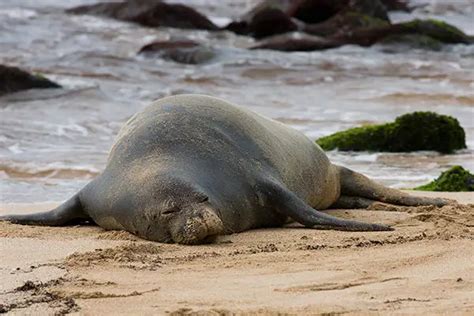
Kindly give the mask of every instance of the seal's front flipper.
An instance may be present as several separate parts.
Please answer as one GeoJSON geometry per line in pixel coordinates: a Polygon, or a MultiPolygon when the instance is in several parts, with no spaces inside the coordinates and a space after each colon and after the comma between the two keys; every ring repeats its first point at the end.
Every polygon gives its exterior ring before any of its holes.
{"type": "Polygon", "coordinates": [[[449,204],[449,200],[438,198],[420,197],[412,196],[399,190],[386,187],[374,181],[359,173],[344,167],[338,166],[340,175],[341,195],[357,197],[362,197],[368,199],[397,205],[412,206],[428,205],[443,206],[449,204]]]}
{"type": "Polygon", "coordinates": [[[324,229],[331,229],[349,231],[390,231],[394,229],[385,225],[367,223],[350,220],[341,219],[315,210],[293,193],[276,183],[267,183],[258,188],[258,193],[261,199],[273,207],[279,212],[288,216],[307,227],[314,227],[324,229]]]}
{"type": "Polygon", "coordinates": [[[78,195],[76,194],[70,199],[51,211],[21,215],[10,215],[0,216],[0,221],[6,221],[17,224],[32,225],[59,226],[67,224],[75,220],[84,220],[90,217],[86,214],[85,214],[78,195]]]}

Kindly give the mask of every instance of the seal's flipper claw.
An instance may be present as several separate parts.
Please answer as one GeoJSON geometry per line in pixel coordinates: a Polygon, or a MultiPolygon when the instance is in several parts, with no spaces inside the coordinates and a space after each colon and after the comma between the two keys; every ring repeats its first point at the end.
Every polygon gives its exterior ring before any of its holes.
{"type": "Polygon", "coordinates": [[[368,223],[350,220],[342,219],[320,212],[314,209],[290,191],[278,184],[274,183],[267,183],[262,186],[259,193],[263,195],[267,203],[271,204],[277,211],[290,217],[296,221],[308,227],[349,231],[391,231],[395,229],[385,225],[368,223]]]}
{"type": "Polygon", "coordinates": [[[8,215],[0,216],[0,221],[7,221],[15,224],[30,225],[59,226],[64,225],[76,219],[85,219],[90,218],[84,212],[78,196],[76,195],[51,211],[28,214],[8,215]]]}

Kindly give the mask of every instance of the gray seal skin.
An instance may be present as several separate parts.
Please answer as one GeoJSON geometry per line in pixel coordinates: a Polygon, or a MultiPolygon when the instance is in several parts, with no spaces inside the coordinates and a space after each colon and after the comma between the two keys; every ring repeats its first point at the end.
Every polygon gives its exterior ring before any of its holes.
{"type": "Polygon", "coordinates": [[[388,226],[341,219],[316,211],[332,207],[364,208],[377,201],[401,205],[444,205],[448,201],[441,199],[414,197],[400,191],[384,187],[349,169],[332,164],[320,147],[301,133],[280,123],[216,98],[202,95],[180,95],[160,99],[131,118],[121,130],[111,150],[105,171],[70,199],[55,209],[47,212],[24,215],[7,215],[0,218],[13,223],[39,225],[64,225],[83,220],[91,220],[107,230],[125,230],[145,239],[154,241],[193,244],[209,242],[214,236],[233,233],[261,227],[279,227],[292,220],[309,227],[354,231],[392,231],[388,226]]]}

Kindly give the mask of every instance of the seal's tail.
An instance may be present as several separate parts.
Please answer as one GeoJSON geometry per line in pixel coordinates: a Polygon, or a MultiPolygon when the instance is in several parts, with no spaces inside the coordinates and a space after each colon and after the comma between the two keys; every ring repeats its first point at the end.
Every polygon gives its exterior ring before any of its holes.
{"type": "Polygon", "coordinates": [[[76,220],[85,220],[90,217],[85,213],[78,195],[77,194],[53,210],[44,212],[18,215],[8,215],[0,216],[0,221],[7,221],[12,223],[28,225],[60,226],[68,224],[76,220]]]}
{"type": "Polygon", "coordinates": [[[428,205],[443,206],[449,204],[449,200],[438,198],[420,197],[412,196],[402,191],[386,187],[374,181],[359,173],[344,167],[338,166],[337,167],[340,173],[341,195],[342,199],[350,200],[346,197],[357,198],[364,198],[363,201],[378,201],[396,205],[409,206],[415,206],[428,205]]]}

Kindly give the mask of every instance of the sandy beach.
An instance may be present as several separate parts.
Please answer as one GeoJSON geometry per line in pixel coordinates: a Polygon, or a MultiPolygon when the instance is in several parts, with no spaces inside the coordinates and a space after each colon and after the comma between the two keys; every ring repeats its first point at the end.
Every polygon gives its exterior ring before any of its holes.
{"type": "MultiPolygon", "coordinates": [[[[428,207],[358,210],[329,210],[332,215],[394,225],[396,231],[371,233],[327,231],[306,229],[293,225],[284,228],[256,230],[219,238],[215,244],[196,246],[185,246],[144,241],[125,232],[107,231],[95,226],[53,227],[34,227],[0,223],[0,246],[2,257],[0,264],[0,311],[12,314],[63,314],[68,313],[84,315],[121,314],[221,315],[248,314],[270,315],[277,314],[397,313],[414,314],[467,314],[474,309],[474,233],[474,195],[470,193],[450,193],[416,192],[417,195],[431,195],[454,199],[463,204],[446,206],[442,208],[428,207]]],[[[1,214],[49,209],[54,203],[33,204],[3,204],[0,209],[1,214]]]]}
{"type": "MultiPolygon", "coordinates": [[[[54,208],[80,190],[106,169],[111,149],[126,121],[155,101],[172,95],[195,94],[214,96],[292,127],[313,141],[354,128],[363,128],[361,148],[326,150],[329,160],[394,189],[415,188],[430,182],[457,165],[474,174],[474,0],[439,1],[425,0],[298,1],[220,0],[111,1],[101,0],[0,0],[0,215],[39,212],[54,208]],[[408,145],[401,150],[399,140],[389,141],[388,135],[398,135],[408,145]],[[399,117],[419,117],[408,125],[401,125],[399,117]],[[373,135],[374,147],[363,135],[373,135]],[[410,126],[398,134],[395,127],[410,126]]],[[[376,203],[367,210],[331,210],[326,213],[348,219],[392,225],[394,232],[348,232],[308,229],[294,223],[283,228],[261,229],[220,237],[212,244],[188,246],[150,242],[123,231],[107,231],[94,225],[59,227],[24,226],[0,222],[0,314],[19,315],[325,315],[347,314],[474,315],[474,192],[409,192],[414,195],[442,197],[458,201],[443,207],[394,207],[376,203]]],[[[246,166],[262,168],[274,157],[283,157],[277,165],[292,177],[291,188],[307,175],[310,168],[298,168],[297,151],[285,147],[294,141],[269,128],[269,136],[244,137],[249,131],[260,131],[258,120],[237,116],[247,127],[232,131],[233,119],[219,124],[219,117],[232,117],[226,109],[223,115],[182,117],[154,128],[130,128],[130,152],[113,167],[129,178],[110,176],[110,193],[118,204],[103,202],[112,209],[161,194],[141,194],[145,187],[169,188],[151,176],[155,162],[164,175],[181,180],[181,167],[167,170],[167,162],[189,159],[200,183],[181,181],[191,190],[182,190],[173,182],[172,197],[210,197],[199,191],[201,180],[218,194],[233,174],[249,183],[229,187],[225,200],[234,202],[234,188],[260,186],[246,166]],[[220,149],[233,144],[242,159],[234,161],[245,172],[233,173],[219,166],[231,165],[232,152],[220,149]],[[212,126],[211,140],[202,132],[207,125],[212,126]],[[146,137],[134,139],[132,131],[143,131],[146,137]],[[206,159],[195,159],[196,147],[206,159]],[[265,150],[275,140],[277,151],[265,150]],[[134,168],[135,155],[144,161],[134,168]],[[195,122],[196,130],[184,133],[195,122]],[[215,151],[204,144],[218,144],[215,151]],[[224,180],[211,180],[220,173],[224,180]]],[[[171,198],[160,204],[160,215],[177,209],[171,198]]],[[[250,198],[264,205],[260,193],[250,198]]],[[[169,112],[182,113],[180,104],[169,112]]],[[[301,152],[312,153],[302,145],[301,152]]]]}

